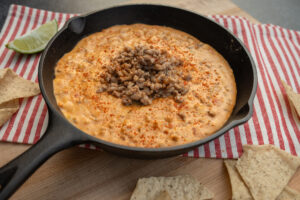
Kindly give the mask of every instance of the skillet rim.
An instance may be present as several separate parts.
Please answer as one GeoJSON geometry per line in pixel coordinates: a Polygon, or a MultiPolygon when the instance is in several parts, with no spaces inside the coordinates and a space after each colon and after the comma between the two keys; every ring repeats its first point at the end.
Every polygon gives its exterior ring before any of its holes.
{"type": "Polygon", "coordinates": [[[48,111],[53,113],[55,115],[61,117],[61,120],[64,120],[63,124],[72,128],[78,132],[84,135],[86,139],[85,143],[96,143],[108,147],[125,151],[137,152],[144,153],[168,153],[179,154],[190,149],[197,147],[215,139],[226,133],[226,132],[235,127],[248,121],[251,117],[253,113],[253,102],[256,94],[257,86],[257,73],[256,66],[250,53],[243,42],[230,31],[221,25],[205,16],[191,11],[175,7],[163,5],[155,4],[130,4],[124,5],[115,6],[104,9],[94,11],[70,18],[58,32],[54,36],[48,43],[46,47],[41,56],[38,68],[38,77],[40,89],[43,97],[48,107],[48,111]],[[188,143],[184,144],[166,147],[151,148],[139,147],[128,146],[110,142],[105,140],[100,139],[92,136],[79,129],[66,119],[54,106],[50,101],[46,93],[47,89],[44,85],[42,73],[43,69],[43,64],[46,56],[52,44],[58,36],[64,32],[69,26],[72,21],[78,18],[86,18],[86,17],[94,14],[112,9],[128,7],[135,7],[138,6],[142,6],[163,7],[169,9],[177,10],[191,14],[201,17],[206,20],[221,28],[228,33],[237,41],[244,51],[249,59],[253,75],[253,79],[252,90],[250,94],[249,98],[246,104],[241,107],[248,105],[249,109],[248,114],[240,119],[232,120],[229,124],[225,123],[221,128],[211,135],[205,138],[188,143]]]}

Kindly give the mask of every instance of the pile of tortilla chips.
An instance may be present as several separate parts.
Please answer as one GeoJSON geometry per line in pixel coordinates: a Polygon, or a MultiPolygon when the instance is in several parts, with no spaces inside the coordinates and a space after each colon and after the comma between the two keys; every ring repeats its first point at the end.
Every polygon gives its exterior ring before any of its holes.
{"type": "Polygon", "coordinates": [[[11,118],[11,117],[19,108],[19,99],[27,97],[34,96],[40,93],[40,90],[38,84],[24,79],[20,77],[10,69],[6,68],[7,69],[0,69],[0,127],[7,121],[11,118]]]}
{"type": "Polygon", "coordinates": [[[300,193],[288,187],[287,184],[294,174],[300,165],[300,158],[292,155],[272,145],[263,145],[259,146],[255,145],[244,145],[243,148],[244,152],[241,158],[236,161],[232,160],[225,160],[224,162],[228,172],[230,179],[232,190],[232,200],[300,200],[300,193]]]}
{"type": "Polygon", "coordinates": [[[191,200],[208,200],[213,199],[214,195],[204,186],[194,178],[188,175],[183,176],[167,177],[155,177],[143,178],[139,179],[135,189],[130,199],[131,200],[182,200],[186,199],[191,200]]]}

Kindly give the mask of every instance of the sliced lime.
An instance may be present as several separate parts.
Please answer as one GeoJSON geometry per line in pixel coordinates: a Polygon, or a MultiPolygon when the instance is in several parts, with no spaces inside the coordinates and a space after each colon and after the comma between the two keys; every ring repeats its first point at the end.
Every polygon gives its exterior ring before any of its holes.
{"type": "Polygon", "coordinates": [[[56,20],[52,20],[42,25],[36,29],[12,41],[7,44],[6,45],[7,48],[15,50],[17,52],[25,54],[31,54],[39,52],[45,49],[46,46],[50,39],[54,36],[58,29],[57,23],[56,20]]]}

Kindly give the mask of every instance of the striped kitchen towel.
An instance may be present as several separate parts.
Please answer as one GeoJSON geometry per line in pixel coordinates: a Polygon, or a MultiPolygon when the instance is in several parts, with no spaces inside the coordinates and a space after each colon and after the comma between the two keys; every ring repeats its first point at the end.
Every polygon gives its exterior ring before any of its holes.
{"type": "MultiPolygon", "coordinates": [[[[246,123],[232,129],[228,132],[220,137],[184,155],[186,156],[197,157],[236,158],[242,154],[242,144],[273,144],[295,155],[300,156],[300,122],[295,112],[292,111],[281,82],[281,79],[288,83],[296,91],[300,94],[300,32],[285,29],[278,26],[270,25],[254,25],[244,18],[232,16],[223,16],[218,15],[210,17],[231,31],[245,43],[249,50],[257,66],[258,76],[258,84],[257,95],[254,101],[254,110],[253,117],[246,123]]],[[[36,9],[18,5],[11,5],[5,22],[0,35],[0,68],[11,68],[18,74],[26,79],[38,82],[37,71],[40,54],[28,55],[21,55],[5,48],[5,44],[37,27],[42,24],[53,19],[57,20],[60,28],[70,18],[75,15],[59,13],[36,9]]],[[[0,127],[0,141],[31,144],[36,142],[46,130],[48,119],[47,108],[41,95],[35,97],[22,100],[20,108],[7,123],[0,127]]]]}

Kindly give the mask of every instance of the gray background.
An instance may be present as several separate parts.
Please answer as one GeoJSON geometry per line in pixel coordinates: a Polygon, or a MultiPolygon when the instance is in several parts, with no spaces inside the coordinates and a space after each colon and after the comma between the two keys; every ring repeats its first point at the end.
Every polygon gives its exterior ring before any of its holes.
{"type": "MultiPolygon", "coordinates": [[[[251,15],[258,20],[263,23],[270,23],[284,27],[300,31],[300,0],[231,0],[236,4],[251,15]]],[[[31,7],[51,10],[53,11],[62,12],[79,13],[91,11],[115,5],[122,2],[126,1],[128,0],[0,0],[0,28],[3,24],[8,11],[9,5],[13,3],[16,4],[27,5],[31,7]]]]}

